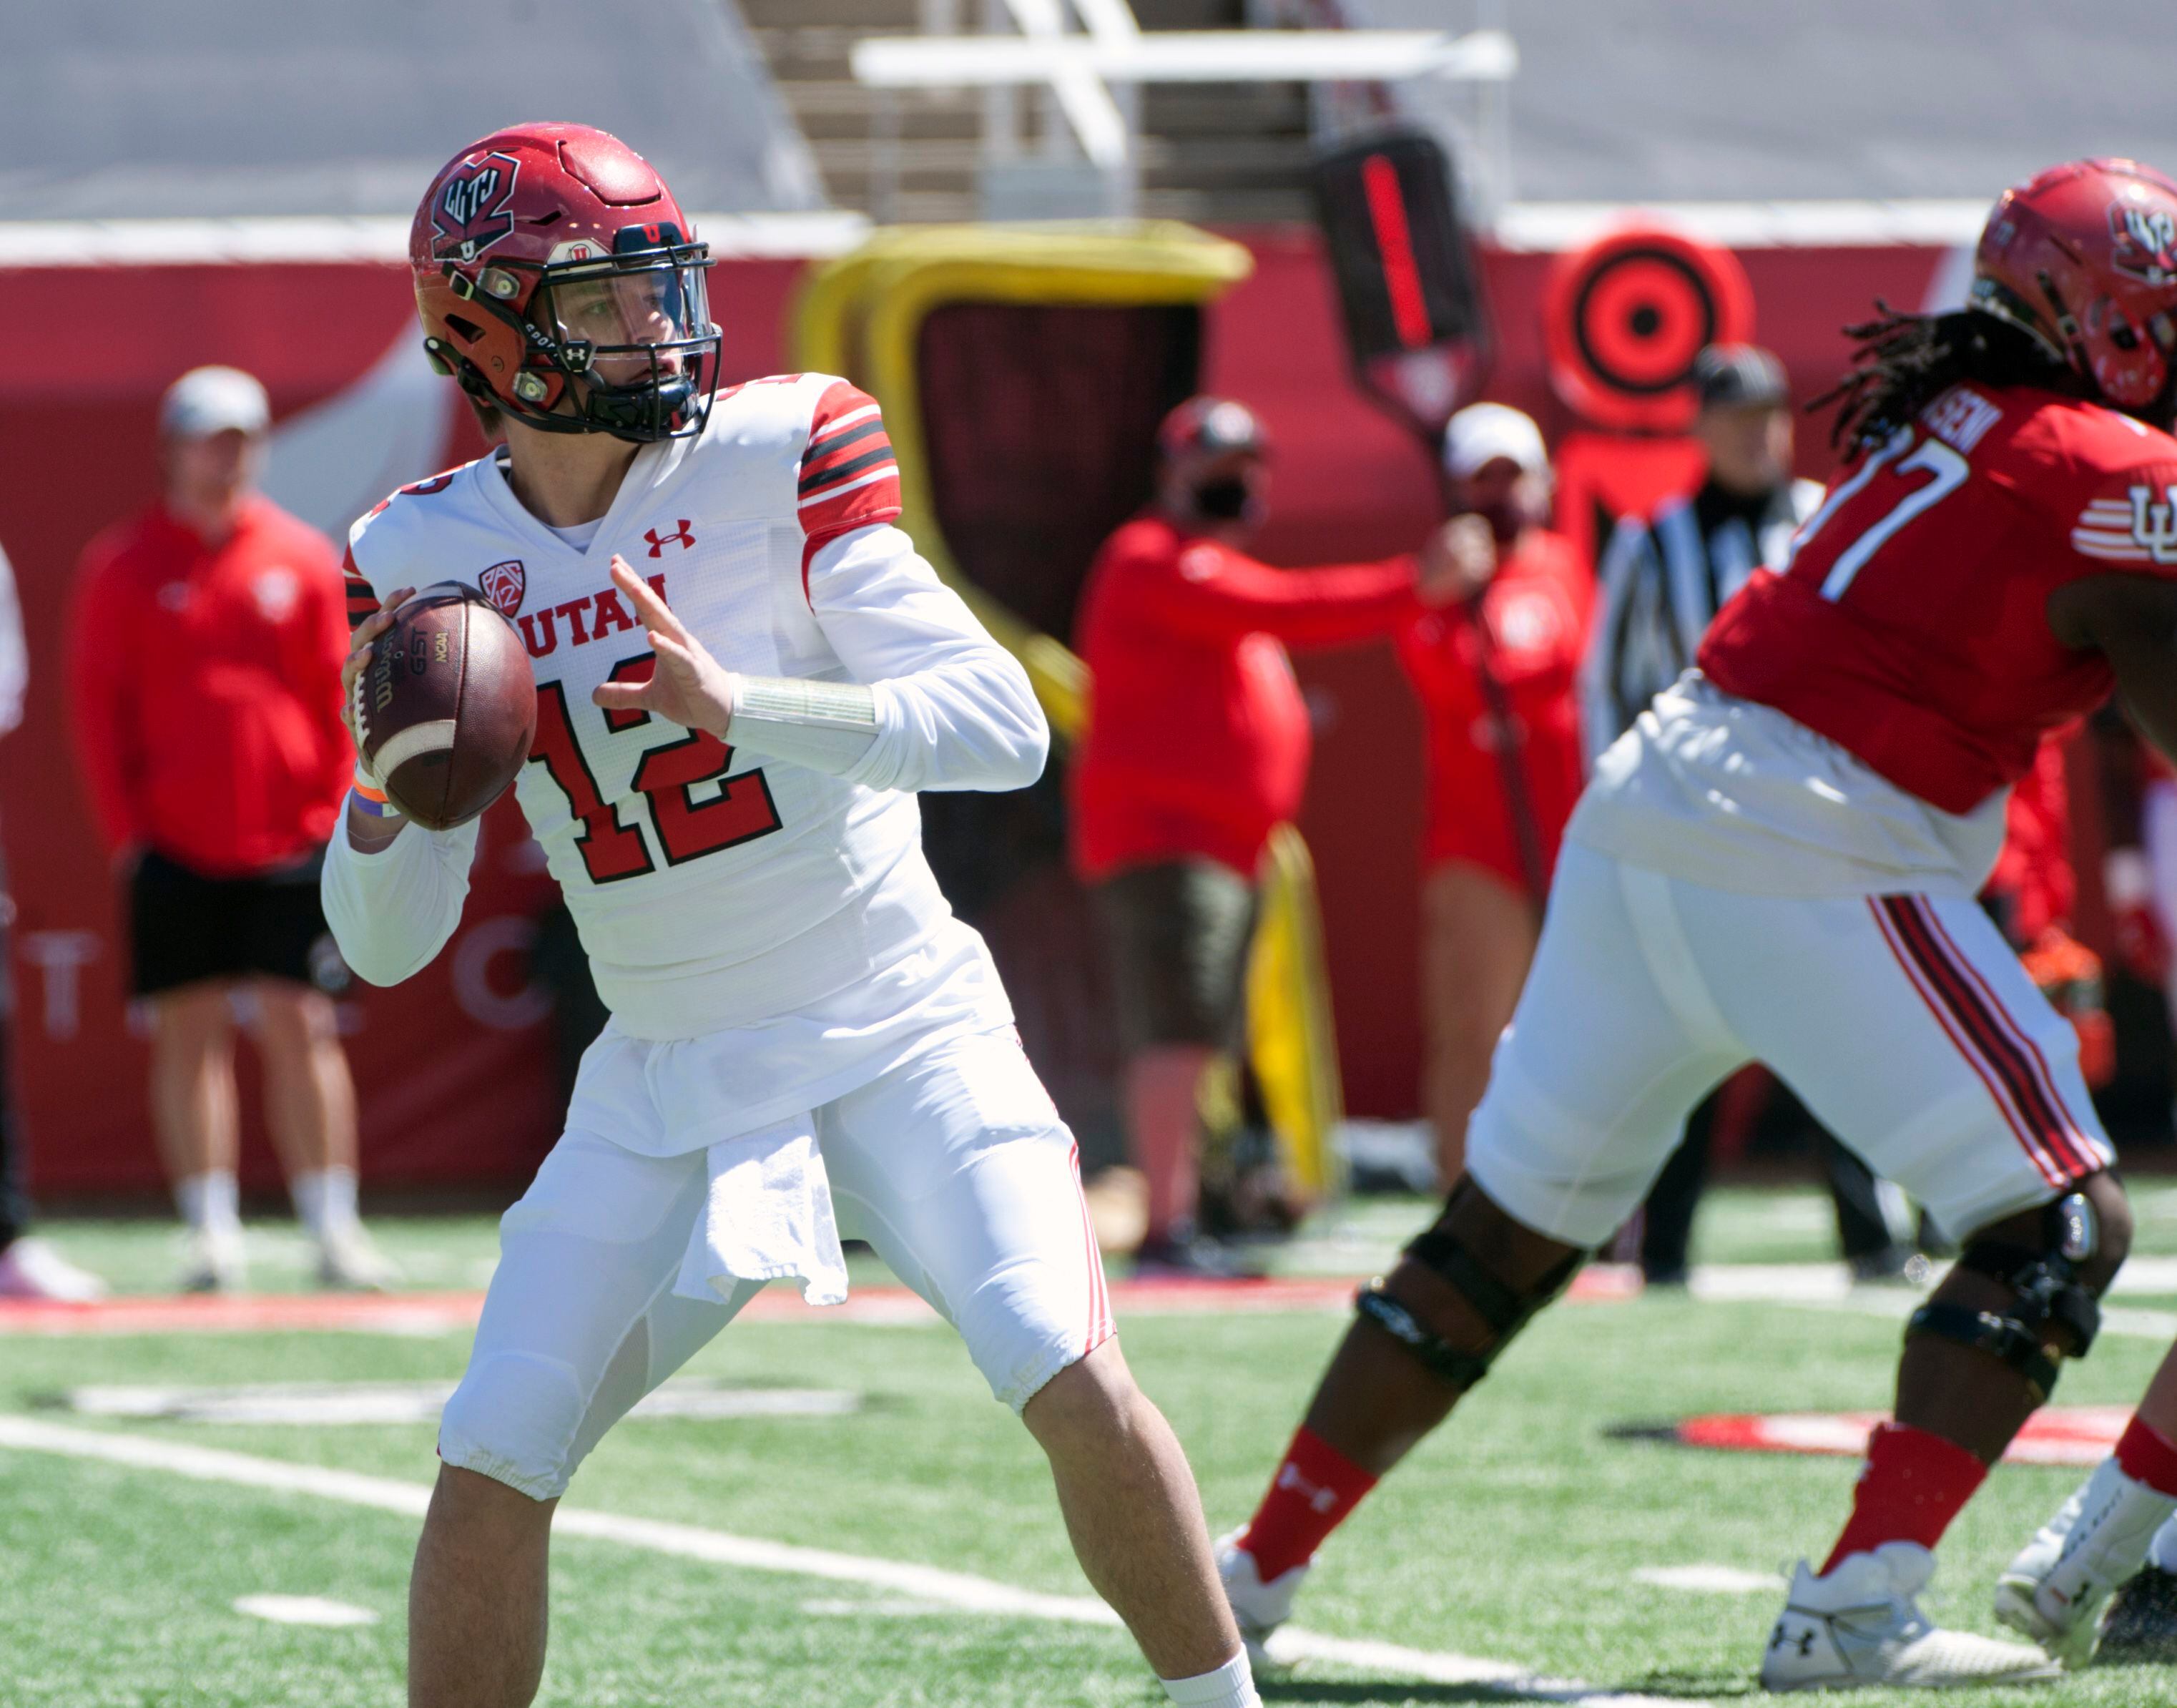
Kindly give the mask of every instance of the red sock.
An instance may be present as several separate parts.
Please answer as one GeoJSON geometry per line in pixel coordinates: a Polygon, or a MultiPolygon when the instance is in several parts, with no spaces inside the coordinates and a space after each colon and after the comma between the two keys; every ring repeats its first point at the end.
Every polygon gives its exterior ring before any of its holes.
{"type": "Polygon", "coordinates": [[[2177,1497],[2177,1443],[2135,1415],[2118,1443],[2114,1453],[2120,1469],[2130,1477],[2164,1495],[2177,1497]]]}
{"type": "Polygon", "coordinates": [[[1260,1578],[1266,1582],[1311,1559],[1323,1542],[1374,1486],[1378,1480],[1303,1427],[1297,1430],[1269,1490],[1238,1544],[1254,1557],[1260,1578]]]}
{"type": "Polygon", "coordinates": [[[1912,1542],[1933,1549],[1952,1520],[1986,1477],[1988,1467],[1971,1451],[1934,1433],[1908,1426],[1886,1422],[1876,1428],[1870,1439],[1866,1463],[1856,1487],[1852,1514],[1822,1569],[1825,1575],[1847,1557],[1895,1541],[1912,1542]]]}

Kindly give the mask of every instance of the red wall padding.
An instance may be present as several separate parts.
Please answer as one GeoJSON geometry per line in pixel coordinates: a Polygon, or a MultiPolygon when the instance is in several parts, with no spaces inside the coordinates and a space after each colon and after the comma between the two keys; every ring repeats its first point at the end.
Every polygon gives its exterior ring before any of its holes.
{"type": "MultiPolygon", "coordinates": [[[[113,890],[74,771],[63,678],[64,619],[77,553],[96,531],[151,496],[156,400],[174,374],[200,362],[232,362],[263,377],[282,418],[351,387],[403,333],[412,311],[402,269],[362,265],[31,269],[0,271],[6,324],[52,333],[16,340],[0,370],[0,538],[14,562],[31,648],[33,686],[25,728],[0,745],[0,816],[15,898],[16,1075],[35,1188],[46,1194],[152,1191],[160,1181],[144,1105],[145,1047],[124,1020],[125,965],[113,890]]],[[[521,1178],[557,1130],[550,1053],[536,994],[523,989],[527,925],[549,892],[510,802],[491,816],[462,931],[438,963],[398,990],[359,990],[342,1014],[363,1099],[365,1175],[376,1184],[507,1184],[521,1178]]],[[[1349,1105],[1361,1115],[1410,1115],[1417,1072],[1414,953],[1420,778],[1418,720],[1387,647],[1364,647],[1299,661],[1320,731],[1304,827],[1319,861],[1349,1105]]],[[[1364,558],[1410,548],[1432,521],[1434,487],[1421,452],[1347,385],[1330,280],[1307,232],[1248,233],[1258,270],[1209,314],[1205,382],[1257,407],[1278,443],[1273,516],[1262,554],[1286,565],[1364,558]]],[[[1762,340],[1779,351],[1803,396],[1826,384],[1847,354],[1836,329],[1882,294],[1905,307],[1920,303],[1942,252],[1886,248],[1747,252],[1762,340]]],[[[1538,311],[1547,256],[1492,254],[1487,268],[1502,338],[1492,394],[1536,412],[1554,440],[1576,423],[1547,394],[1538,311]]],[[[781,366],[794,262],[726,261],[713,272],[712,300],[727,334],[728,379],[781,366]]],[[[276,1177],[254,1116],[244,1174],[256,1186],[276,1177]]],[[[1822,472],[1818,433],[1803,434],[1802,467],[1822,472]]]]}

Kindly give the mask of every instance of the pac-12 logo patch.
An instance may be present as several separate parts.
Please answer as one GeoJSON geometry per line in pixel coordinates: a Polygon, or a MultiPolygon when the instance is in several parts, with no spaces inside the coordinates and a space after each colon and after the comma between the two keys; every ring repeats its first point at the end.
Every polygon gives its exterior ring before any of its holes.
{"type": "Polygon", "coordinates": [[[509,154],[495,151],[476,161],[465,161],[445,181],[433,210],[435,258],[469,262],[512,232],[515,221],[510,210],[519,172],[519,161],[509,154]]]}
{"type": "Polygon", "coordinates": [[[498,610],[510,620],[519,613],[526,594],[526,571],[522,560],[506,560],[488,567],[481,574],[480,585],[486,596],[498,610]]]}

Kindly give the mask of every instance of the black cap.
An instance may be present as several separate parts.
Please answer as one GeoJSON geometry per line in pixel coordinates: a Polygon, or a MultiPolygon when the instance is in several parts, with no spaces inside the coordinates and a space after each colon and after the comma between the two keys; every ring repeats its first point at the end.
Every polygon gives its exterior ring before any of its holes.
{"type": "Polygon", "coordinates": [[[1782,364],[1773,353],[1757,347],[1743,344],[1716,344],[1705,348],[1696,356],[1692,371],[1700,407],[1782,407],[1789,402],[1789,384],[1782,364]]]}

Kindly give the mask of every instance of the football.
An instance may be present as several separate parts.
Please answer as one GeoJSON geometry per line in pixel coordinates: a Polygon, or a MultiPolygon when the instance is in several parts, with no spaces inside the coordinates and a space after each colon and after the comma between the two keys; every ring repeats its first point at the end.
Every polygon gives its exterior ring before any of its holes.
{"type": "Polygon", "coordinates": [[[508,789],[529,756],[536,724],[536,690],[529,661],[516,630],[480,592],[456,582],[427,587],[395,610],[393,625],[374,642],[369,663],[357,683],[357,724],[363,752],[393,805],[417,824],[435,831],[453,828],[479,816],[508,789]]]}

